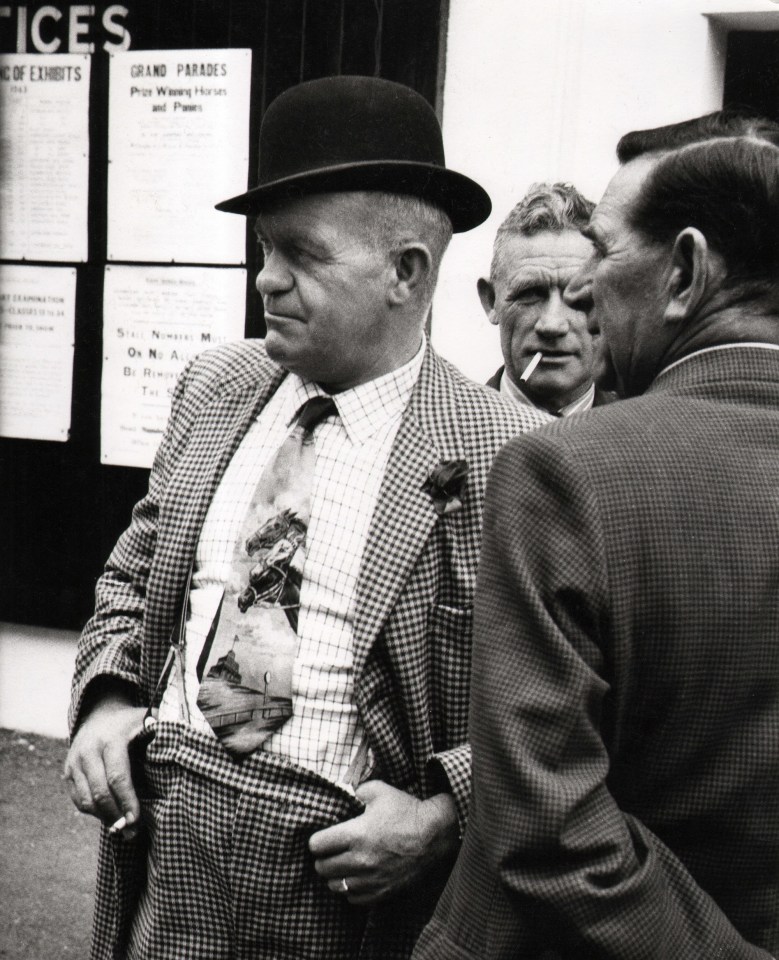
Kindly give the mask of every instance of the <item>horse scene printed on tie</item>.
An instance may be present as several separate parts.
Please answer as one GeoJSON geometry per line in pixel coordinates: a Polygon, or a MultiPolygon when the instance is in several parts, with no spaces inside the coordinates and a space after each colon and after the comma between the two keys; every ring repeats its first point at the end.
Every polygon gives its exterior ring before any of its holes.
{"type": "Polygon", "coordinates": [[[292,715],[291,670],[298,616],[307,525],[294,510],[287,508],[261,525],[243,542],[244,564],[236,569],[237,579],[223,605],[220,622],[235,624],[231,645],[225,650],[230,634],[223,631],[221,644],[214,643],[209,660],[213,661],[201,685],[198,700],[202,712],[227,749],[240,754],[251,752],[292,715]]]}
{"type": "Polygon", "coordinates": [[[258,557],[258,562],[249,572],[249,583],[238,597],[238,606],[243,614],[253,605],[277,605],[284,609],[292,630],[297,630],[300,588],[302,581],[302,564],[299,554],[303,554],[307,526],[292,510],[287,509],[264,525],[246,541],[245,551],[250,558],[258,557]]]}

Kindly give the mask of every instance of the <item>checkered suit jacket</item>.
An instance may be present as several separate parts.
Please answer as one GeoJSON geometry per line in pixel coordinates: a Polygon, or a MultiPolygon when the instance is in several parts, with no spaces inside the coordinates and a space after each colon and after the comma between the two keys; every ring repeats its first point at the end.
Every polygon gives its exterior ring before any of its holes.
{"type": "MultiPolygon", "coordinates": [[[[514,434],[541,424],[547,417],[516,405],[467,380],[428,346],[419,377],[396,438],[367,541],[356,597],[354,640],[356,695],[363,723],[384,781],[422,797],[440,789],[443,776],[449,781],[462,823],[467,817],[470,789],[470,751],[466,741],[473,598],[487,472],[496,452],[514,434]],[[462,509],[441,517],[422,485],[440,460],[466,459],[469,467],[462,509]]],[[[244,341],[201,354],[181,377],[174,394],[171,419],[152,470],[148,495],[136,505],[130,526],[118,542],[97,585],[95,614],[84,630],[78,652],[70,719],[75,724],[87,685],[102,675],[127,681],[136,691],[139,703],[150,704],[160,675],[203,520],[219,480],[247,429],[286,374],[268,358],[261,341],[244,341]]],[[[391,942],[403,940],[404,917],[396,911],[374,927],[388,945],[385,956],[408,956],[410,946],[393,954],[391,942]]],[[[98,911],[111,909],[111,903],[98,904],[98,911]]]]}
{"type": "Polygon", "coordinates": [[[413,960],[564,958],[611,960],[756,960],[779,952],[779,351],[740,347],[701,353],[660,376],[646,395],[552,424],[509,444],[496,460],[485,506],[484,550],[477,588],[471,736],[475,792],[463,849],[433,922],[422,936],[413,960]]]}

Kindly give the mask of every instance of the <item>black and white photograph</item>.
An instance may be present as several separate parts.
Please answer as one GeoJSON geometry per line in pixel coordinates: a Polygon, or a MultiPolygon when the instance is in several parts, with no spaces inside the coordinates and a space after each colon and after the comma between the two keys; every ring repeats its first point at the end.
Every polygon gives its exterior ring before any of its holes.
{"type": "Polygon", "coordinates": [[[0,959],[33,960],[779,960],[779,0],[126,0],[122,3],[3,0],[0,12],[0,576],[0,959]]]}

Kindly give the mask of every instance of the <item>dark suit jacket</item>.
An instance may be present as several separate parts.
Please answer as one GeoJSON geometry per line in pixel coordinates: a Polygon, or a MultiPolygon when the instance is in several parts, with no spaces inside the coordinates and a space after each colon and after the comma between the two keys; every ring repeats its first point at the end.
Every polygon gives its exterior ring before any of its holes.
{"type": "MultiPolygon", "coordinates": [[[[601,406],[612,402],[617,399],[616,394],[612,392],[603,390],[596,385],[593,406],[601,406]]],[[[491,378],[486,382],[486,386],[490,387],[496,390],[500,390],[501,381],[505,371],[505,367],[501,366],[491,378]]]]}
{"type": "MultiPolygon", "coordinates": [[[[354,667],[356,700],[382,779],[417,796],[429,796],[448,782],[464,825],[470,796],[470,750],[466,738],[473,599],[486,477],[496,451],[510,438],[549,419],[529,408],[524,409],[467,379],[429,348],[394,442],[362,560],[354,611],[354,667]],[[440,461],[460,459],[469,464],[461,510],[440,515],[424,485],[440,461]]],[[[227,345],[200,355],[178,381],[170,421],[151,472],[148,495],[136,505],[130,527],[119,540],[97,585],[96,611],[81,637],[73,686],[71,722],[75,724],[87,686],[98,677],[120,678],[136,689],[139,703],[152,703],[205,515],[223,472],[246,431],[287,373],[269,359],[260,340],[227,345]]],[[[113,943],[121,942],[137,883],[128,843],[104,845],[98,888],[95,958],[113,956],[113,943]],[[114,858],[125,857],[129,862],[120,869],[114,858]]],[[[408,956],[425,898],[416,891],[403,908],[376,910],[364,948],[368,956],[408,956]]]]}
{"type": "Polygon", "coordinates": [[[756,960],[779,952],[779,351],[743,347],[701,353],[661,375],[645,395],[554,423],[509,444],[496,460],[488,487],[483,554],[477,586],[471,727],[475,792],[464,847],[433,922],[427,929],[413,958],[598,958],[602,960],[756,960]]]}

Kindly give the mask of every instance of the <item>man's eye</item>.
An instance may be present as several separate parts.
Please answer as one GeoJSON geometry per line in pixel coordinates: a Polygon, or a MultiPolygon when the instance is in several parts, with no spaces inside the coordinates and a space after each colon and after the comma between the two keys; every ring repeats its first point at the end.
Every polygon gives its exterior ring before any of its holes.
{"type": "Polygon", "coordinates": [[[509,299],[514,302],[527,303],[537,302],[546,298],[548,294],[547,288],[541,287],[529,287],[514,292],[509,299]]]}
{"type": "Polygon", "coordinates": [[[290,255],[297,263],[309,263],[319,260],[320,258],[316,251],[311,248],[297,245],[290,249],[290,255]]]}

